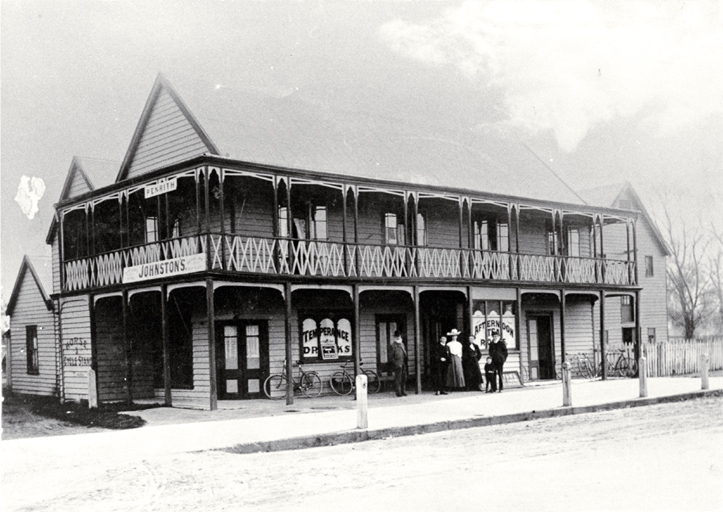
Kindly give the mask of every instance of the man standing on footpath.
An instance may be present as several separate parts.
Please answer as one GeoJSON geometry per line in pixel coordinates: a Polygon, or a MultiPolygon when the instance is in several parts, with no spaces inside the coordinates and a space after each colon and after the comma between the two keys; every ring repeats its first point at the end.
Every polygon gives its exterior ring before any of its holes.
{"type": "Polygon", "coordinates": [[[434,351],[434,361],[436,377],[435,382],[435,395],[445,395],[449,394],[445,390],[447,375],[447,371],[449,363],[449,356],[447,346],[447,337],[442,336],[434,351]]]}
{"type": "Polygon", "coordinates": [[[391,360],[394,368],[395,376],[395,389],[397,397],[407,396],[406,390],[407,370],[407,353],[404,347],[401,332],[397,330],[394,333],[394,338],[391,349],[391,360]]]}
{"type": "Polygon", "coordinates": [[[492,360],[492,364],[499,383],[497,391],[501,392],[503,388],[503,366],[508,356],[508,351],[505,342],[501,340],[499,334],[494,334],[489,345],[489,355],[492,360]]]}

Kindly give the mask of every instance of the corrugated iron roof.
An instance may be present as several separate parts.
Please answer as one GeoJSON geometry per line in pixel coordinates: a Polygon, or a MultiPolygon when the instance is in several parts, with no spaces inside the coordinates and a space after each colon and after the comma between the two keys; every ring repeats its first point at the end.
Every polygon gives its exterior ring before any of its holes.
{"type": "Polygon", "coordinates": [[[625,187],[630,185],[626,183],[616,183],[592,188],[579,191],[579,194],[588,204],[597,206],[612,207],[615,201],[625,187]]]}
{"type": "Polygon", "coordinates": [[[94,190],[114,183],[120,167],[120,162],[96,158],[75,156],[75,160],[80,165],[90,181],[94,190]]]}
{"type": "Polygon", "coordinates": [[[331,172],[369,178],[408,181],[419,184],[452,186],[518,197],[578,204],[586,204],[577,194],[545,165],[520,140],[480,129],[465,130],[433,124],[421,117],[413,119],[397,119],[349,108],[324,104],[299,94],[276,96],[198,82],[190,84],[171,84],[173,88],[223,156],[239,160],[313,171],[331,172]]]}

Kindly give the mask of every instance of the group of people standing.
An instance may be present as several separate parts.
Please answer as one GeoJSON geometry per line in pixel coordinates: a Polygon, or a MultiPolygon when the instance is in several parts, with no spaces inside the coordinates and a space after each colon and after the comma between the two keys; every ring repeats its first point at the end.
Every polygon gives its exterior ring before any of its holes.
{"type": "MultiPolygon", "coordinates": [[[[457,340],[461,332],[454,329],[446,335],[451,338],[441,337],[433,353],[433,360],[435,368],[435,394],[447,395],[447,390],[454,390],[481,391],[483,379],[479,364],[482,354],[472,335],[464,344],[457,340]]],[[[486,383],[485,392],[503,391],[503,366],[508,354],[506,345],[496,333],[489,344],[489,354],[484,368],[485,372],[484,380],[486,383]]]]}
{"type": "MultiPolygon", "coordinates": [[[[498,334],[493,335],[489,345],[489,353],[484,369],[484,380],[479,364],[482,354],[472,335],[464,345],[457,340],[461,332],[454,329],[446,335],[452,339],[443,336],[433,351],[432,355],[434,376],[435,395],[448,395],[447,390],[457,390],[482,391],[482,382],[486,382],[485,391],[491,392],[503,391],[503,367],[508,355],[507,346],[498,334]]],[[[391,345],[389,359],[394,369],[396,397],[406,396],[407,365],[408,359],[407,354],[400,331],[395,331],[391,345]]]]}

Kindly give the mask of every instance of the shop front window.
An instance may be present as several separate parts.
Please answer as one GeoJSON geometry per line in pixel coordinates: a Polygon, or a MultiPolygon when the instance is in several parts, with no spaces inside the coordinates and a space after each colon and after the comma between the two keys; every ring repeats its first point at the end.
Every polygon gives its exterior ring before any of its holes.
{"type": "Polygon", "coordinates": [[[349,319],[352,315],[321,315],[310,313],[301,315],[302,320],[300,328],[301,336],[301,358],[303,362],[308,363],[340,360],[344,361],[352,359],[353,354],[353,344],[351,323],[349,319]]]}
{"type": "Polygon", "coordinates": [[[475,300],[473,303],[473,314],[472,318],[475,341],[482,350],[488,350],[490,341],[494,335],[500,335],[507,345],[508,350],[513,350],[518,348],[518,344],[516,332],[516,302],[510,301],[480,300],[475,300]]]}

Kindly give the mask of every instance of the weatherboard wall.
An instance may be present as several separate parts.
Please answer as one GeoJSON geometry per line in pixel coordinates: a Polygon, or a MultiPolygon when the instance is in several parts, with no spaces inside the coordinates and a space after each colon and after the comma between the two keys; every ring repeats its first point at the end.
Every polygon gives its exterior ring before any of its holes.
{"type": "Polygon", "coordinates": [[[132,156],[127,172],[127,178],[139,176],[159,168],[183,161],[208,151],[207,147],[194,128],[167,91],[161,89],[157,98],[153,104],[146,124],[132,156]]]}
{"type": "Polygon", "coordinates": [[[61,299],[61,323],[61,335],[60,340],[63,357],[64,400],[74,400],[89,399],[89,380],[88,373],[91,367],[87,363],[92,360],[89,296],[84,295],[61,299]]]}
{"type": "Polygon", "coordinates": [[[57,347],[55,340],[55,323],[53,311],[49,310],[37,285],[29,270],[25,270],[10,321],[11,336],[10,349],[10,366],[12,391],[16,393],[40,395],[58,395],[58,387],[57,372],[58,368],[57,347]],[[26,326],[36,326],[38,345],[38,374],[33,374],[28,373],[26,341],[26,326]]]}

